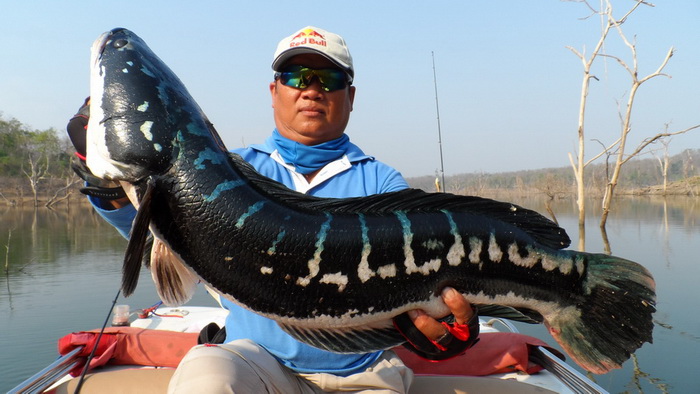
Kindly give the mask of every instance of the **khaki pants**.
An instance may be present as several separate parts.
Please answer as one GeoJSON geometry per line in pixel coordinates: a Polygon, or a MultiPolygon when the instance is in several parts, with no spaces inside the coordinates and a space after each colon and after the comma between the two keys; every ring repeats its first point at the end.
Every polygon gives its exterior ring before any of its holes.
{"type": "Polygon", "coordinates": [[[366,371],[345,377],[325,373],[307,374],[298,374],[281,365],[272,355],[251,340],[237,340],[226,344],[216,345],[202,345],[192,348],[182,360],[170,382],[168,393],[188,394],[195,393],[318,393],[334,392],[355,393],[369,392],[376,393],[403,393],[407,392],[413,377],[412,371],[391,351],[387,351],[366,371]]]}

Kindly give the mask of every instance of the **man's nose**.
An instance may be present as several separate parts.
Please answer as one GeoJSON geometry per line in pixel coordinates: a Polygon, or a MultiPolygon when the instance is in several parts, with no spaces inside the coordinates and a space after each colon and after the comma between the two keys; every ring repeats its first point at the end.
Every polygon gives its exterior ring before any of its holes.
{"type": "Polygon", "coordinates": [[[304,88],[303,93],[304,97],[308,99],[320,99],[325,92],[322,87],[319,78],[314,75],[311,80],[308,84],[306,88],[304,88]]]}

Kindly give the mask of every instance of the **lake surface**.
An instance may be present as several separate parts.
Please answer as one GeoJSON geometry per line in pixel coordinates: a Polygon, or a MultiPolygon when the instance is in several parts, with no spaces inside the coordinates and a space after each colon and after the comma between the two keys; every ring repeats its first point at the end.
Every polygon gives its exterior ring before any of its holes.
{"type": "MultiPolygon", "coordinates": [[[[54,211],[13,208],[0,208],[0,324],[0,392],[4,392],[57,358],[56,341],[69,332],[101,327],[110,310],[121,281],[121,261],[126,243],[116,232],[87,208],[78,206],[54,211]]],[[[696,371],[697,362],[694,358],[700,354],[700,325],[698,301],[700,297],[700,265],[697,253],[700,248],[700,198],[627,198],[616,201],[604,238],[598,227],[599,214],[593,201],[588,203],[589,215],[584,236],[580,238],[574,202],[567,199],[552,202],[552,207],[561,226],[565,228],[572,239],[572,248],[595,252],[610,250],[613,254],[636,261],[646,266],[655,277],[657,288],[657,309],[653,344],[645,344],[623,368],[604,375],[591,376],[597,383],[612,393],[658,393],[662,392],[687,393],[698,392],[700,376],[696,371]]],[[[131,305],[132,310],[151,306],[158,301],[150,276],[144,270],[135,295],[117,302],[131,305]]],[[[542,326],[517,325],[525,333],[542,338],[550,344],[554,342],[542,326]]],[[[520,199],[515,203],[546,213],[542,199],[520,199]]],[[[190,305],[214,305],[213,300],[200,288],[190,305]]]]}

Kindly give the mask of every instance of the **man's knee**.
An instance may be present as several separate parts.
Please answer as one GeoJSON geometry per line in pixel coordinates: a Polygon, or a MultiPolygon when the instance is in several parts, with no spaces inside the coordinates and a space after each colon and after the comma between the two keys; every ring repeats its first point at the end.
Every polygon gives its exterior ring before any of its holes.
{"type": "Polygon", "coordinates": [[[168,393],[177,393],[208,392],[217,393],[250,392],[260,392],[265,390],[265,384],[254,367],[245,355],[245,349],[241,351],[237,349],[235,345],[227,344],[223,345],[200,345],[193,348],[187,353],[180,363],[170,382],[168,393]]]}

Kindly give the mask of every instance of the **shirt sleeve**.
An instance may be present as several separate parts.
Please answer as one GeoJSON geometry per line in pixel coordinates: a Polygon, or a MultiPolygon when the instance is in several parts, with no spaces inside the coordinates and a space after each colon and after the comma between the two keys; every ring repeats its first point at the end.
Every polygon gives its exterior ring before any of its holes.
{"type": "Polygon", "coordinates": [[[383,184],[382,184],[380,193],[385,193],[390,192],[397,191],[409,188],[408,183],[398,171],[392,169],[389,174],[385,177],[383,184]]]}
{"type": "Polygon", "coordinates": [[[131,230],[134,219],[136,215],[136,209],[131,203],[121,208],[110,210],[104,209],[102,202],[99,198],[88,196],[88,199],[93,206],[96,212],[108,223],[117,229],[117,230],[125,239],[129,239],[129,234],[131,230]]]}

